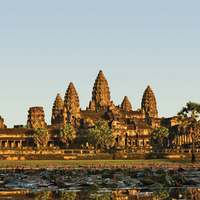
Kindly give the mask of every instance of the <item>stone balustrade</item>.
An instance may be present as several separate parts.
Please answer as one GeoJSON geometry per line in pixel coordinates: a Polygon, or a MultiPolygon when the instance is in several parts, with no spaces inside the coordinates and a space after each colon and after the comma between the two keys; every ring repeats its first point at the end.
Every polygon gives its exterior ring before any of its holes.
{"type": "MultiPolygon", "coordinates": [[[[35,150],[31,148],[27,147],[23,147],[15,148],[9,147],[11,148],[2,148],[0,151],[0,155],[5,154],[25,154],[23,155],[30,154],[63,154],[76,155],[88,154],[86,155],[93,154],[99,154],[106,153],[105,150],[101,149],[59,149],[55,148],[49,149],[51,148],[40,150],[35,150]]],[[[192,153],[192,149],[161,149],[143,148],[131,148],[127,149],[119,149],[115,152],[117,153],[124,154],[190,154],[192,153]]],[[[196,154],[200,153],[200,148],[196,148],[195,151],[196,154]]],[[[110,153],[113,153],[111,150],[110,153]]],[[[110,151],[106,152],[109,153],[109,152],[110,151]]]]}

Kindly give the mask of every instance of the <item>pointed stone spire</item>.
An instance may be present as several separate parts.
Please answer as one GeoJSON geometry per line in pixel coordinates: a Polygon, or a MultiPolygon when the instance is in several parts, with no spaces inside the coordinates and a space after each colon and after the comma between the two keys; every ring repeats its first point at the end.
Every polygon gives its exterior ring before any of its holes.
{"type": "Polygon", "coordinates": [[[78,117],[78,113],[80,112],[79,103],[79,99],[78,94],[72,82],[71,81],[66,92],[65,97],[64,103],[65,111],[67,114],[68,118],[68,122],[71,121],[71,118],[75,118],[78,117]]]}
{"type": "Polygon", "coordinates": [[[60,124],[61,122],[61,117],[63,112],[64,104],[64,103],[59,93],[58,93],[54,102],[52,110],[52,116],[51,121],[52,125],[55,124],[60,124]]]}
{"type": "Polygon", "coordinates": [[[132,111],[132,107],[130,102],[127,96],[125,96],[123,101],[121,105],[121,109],[127,111],[132,111]]]}
{"type": "Polygon", "coordinates": [[[92,94],[92,101],[91,101],[89,106],[90,110],[105,109],[111,104],[110,99],[110,93],[107,81],[105,78],[103,73],[101,69],[95,81],[92,94]]]}
{"type": "Polygon", "coordinates": [[[150,116],[148,117],[154,118],[158,118],[158,113],[157,109],[156,100],[155,96],[152,90],[149,85],[148,86],[143,95],[141,108],[143,117],[150,116]]]}
{"type": "Polygon", "coordinates": [[[0,129],[2,129],[6,128],[6,125],[4,124],[4,120],[0,115],[0,129]]]}

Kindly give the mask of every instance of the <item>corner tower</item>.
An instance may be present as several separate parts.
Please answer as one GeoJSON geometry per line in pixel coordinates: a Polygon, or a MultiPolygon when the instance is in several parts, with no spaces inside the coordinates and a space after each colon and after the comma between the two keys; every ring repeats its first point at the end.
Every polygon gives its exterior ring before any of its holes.
{"type": "Polygon", "coordinates": [[[107,109],[108,106],[111,105],[110,98],[110,93],[107,81],[105,78],[103,73],[101,69],[95,81],[92,94],[92,101],[90,101],[89,110],[94,110],[103,109],[103,110],[107,109]]]}
{"type": "Polygon", "coordinates": [[[76,118],[80,117],[80,116],[79,99],[78,94],[72,82],[71,81],[66,92],[64,102],[64,113],[63,113],[65,120],[64,118],[64,123],[69,122],[73,123],[74,122],[76,118]]]}
{"type": "Polygon", "coordinates": [[[58,93],[54,102],[52,110],[52,116],[51,121],[52,125],[56,124],[60,124],[62,120],[62,118],[61,120],[63,112],[64,104],[63,99],[61,97],[59,93],[58,93]]]}
{"type": "Polygon", "coordinates": [[[152,90],[149,85],[148,86],[145,91],[143,95],[141,107],[142,114],[143,118],[150,118],[148,117],[153,118],[158,118],[158,114],[156,100],[155,96],[152,90]]]}

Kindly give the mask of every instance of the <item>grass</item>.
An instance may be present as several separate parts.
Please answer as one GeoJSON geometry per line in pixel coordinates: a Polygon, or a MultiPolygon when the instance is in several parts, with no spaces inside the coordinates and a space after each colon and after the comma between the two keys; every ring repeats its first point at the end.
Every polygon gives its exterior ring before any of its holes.
{"type": "MultiPolygon", "coordinates": [[[[0,161],[0,167],[4,167],[6,165],[10,166],[11,165],[17,165],[31,167],[35,168],[42,167],[47,166],[45,167],[52,166],[62,167],[71,166],[77,166],[81,165],[85,166],[94,165],[99,165],[103,166],[104,165],[108,166],[117,165],[134,165],[143,166],[151,164],[164,164],[162,165],[177,163],[175,164],[181,163],[179,164],[190,163],[191,161],[191,159],[153,159],[149,160],[66,160],[47,160],[21,161],[0,161]]],[[[200,162],[200,160],[197,160],[197,162],[200,162]]]]}

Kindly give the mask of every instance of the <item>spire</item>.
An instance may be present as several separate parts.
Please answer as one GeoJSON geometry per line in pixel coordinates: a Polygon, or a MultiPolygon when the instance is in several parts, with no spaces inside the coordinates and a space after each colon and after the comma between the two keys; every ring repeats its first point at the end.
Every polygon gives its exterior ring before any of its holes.
{"type": "Polygon", "coordinates": [[[66,111],[68,115],[68,121],[72,119],[70,118],[73,117],[73,118],[77,116],[77,112],[78,114],[80,110],[79,105],[79,99],[78,94],[72,82],[70,82],[70,83],[67,90],[65,95],[64,106],[66,111]]]}
{"type": "Polygon", "coordinates": [[[4,125],[4,120],[0,115],[0,129],[2,129],[7,128],[5,124],[4,125]]]}
{"type": "Polygon", "coordinates": [[[101,69],[95,81],[92,94],[92,101],[90,102],[90,106],[89,106],[91,110],[102,109],[108,108],[106,107],[110,105],[110,93],[107,81],[105,78],[103,73],[101,69]]]}
{"type": "Polygon", "coordinates": [[[155,96],[150,86],[148,84],[148,86],[145,91],[143,95],[141,108],[143,116],[147,116],[148,115],[149,117],[156,118],[158,117],[158,113],[157,109],[156,100],[155,96]]]}
{"type": "Polygon", "coordinates": [[[55,124],[60,124],[61,120],[61,116],[63,112],[63,109],[64,103],[59,93],[58,93],[54,102],[52,110],[52,117],[51,121],[52,125],[55,124]]]}
{"type": "Polygon", "coordinates": [[[121,109],[127,111],[132,111],[132,107],[130,102],[127,96],[125,96],[123,101],[121,105],[121,109]]]}

